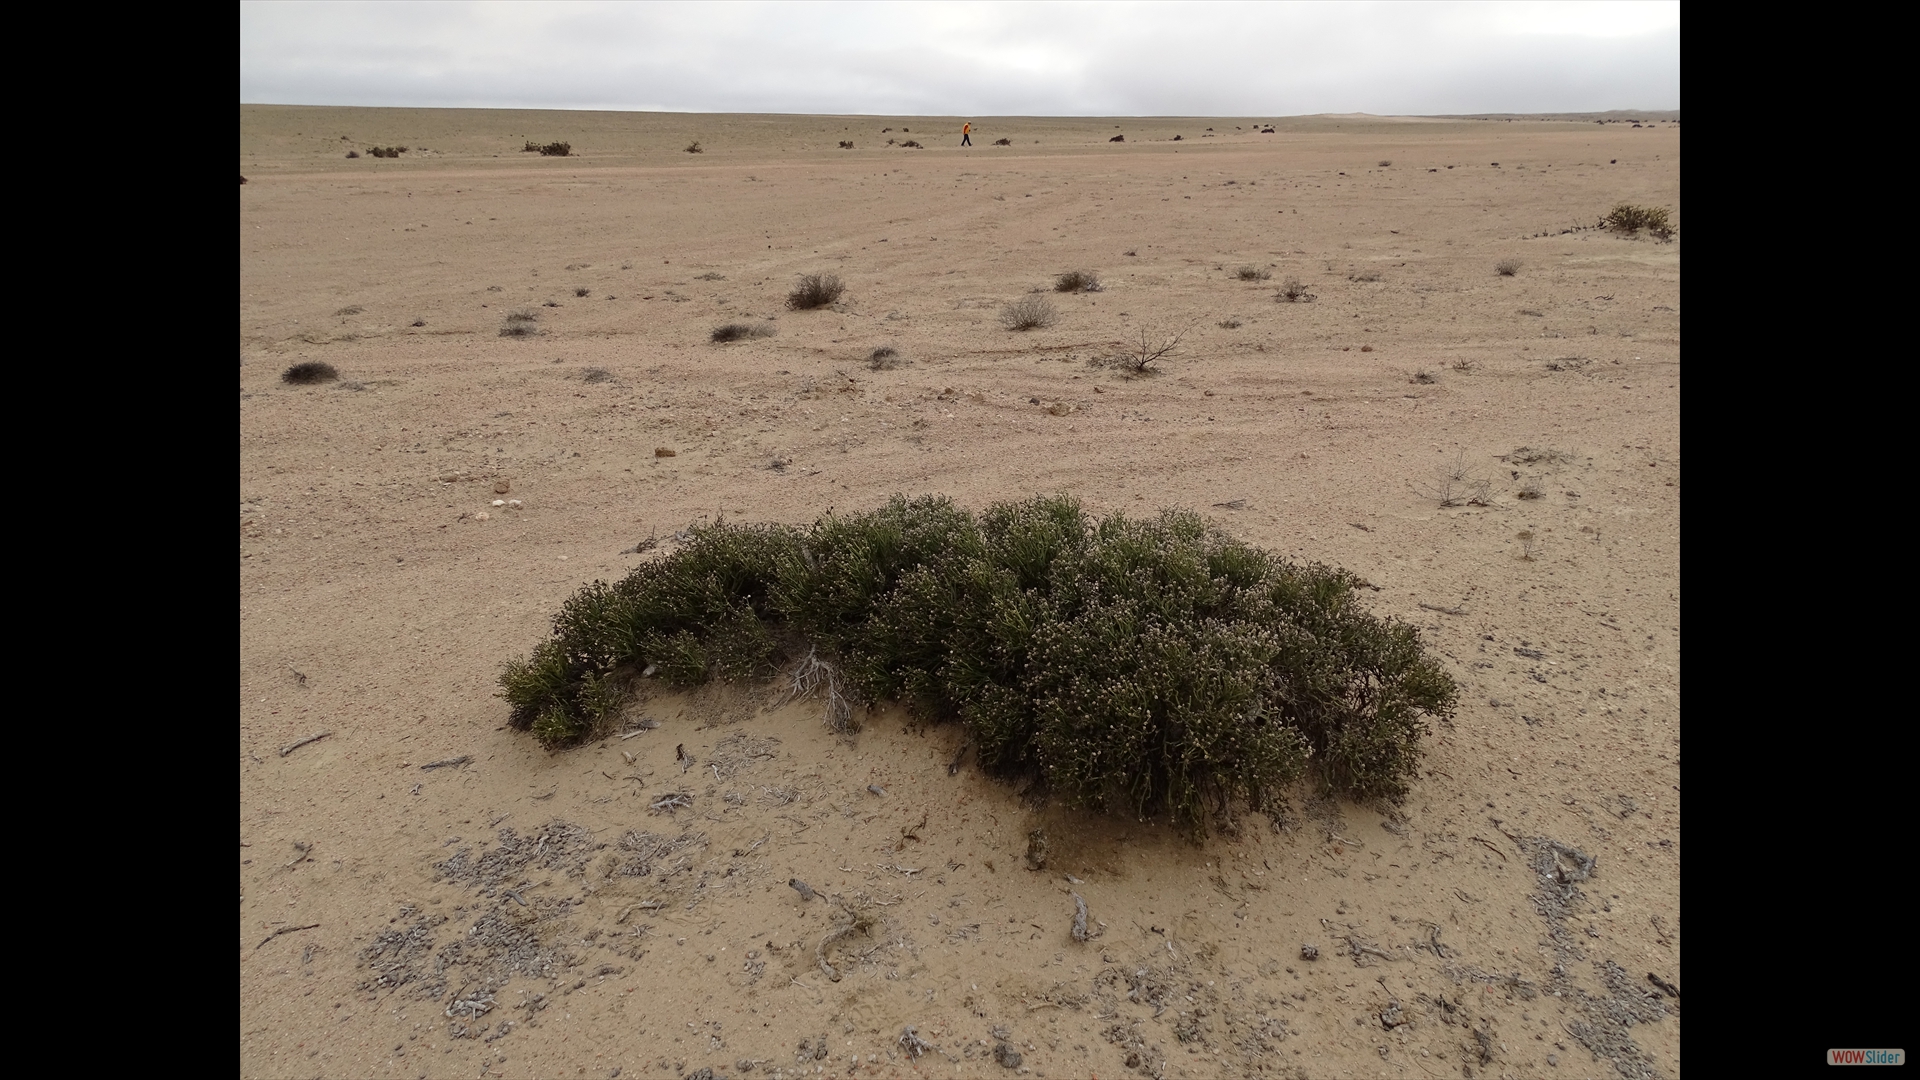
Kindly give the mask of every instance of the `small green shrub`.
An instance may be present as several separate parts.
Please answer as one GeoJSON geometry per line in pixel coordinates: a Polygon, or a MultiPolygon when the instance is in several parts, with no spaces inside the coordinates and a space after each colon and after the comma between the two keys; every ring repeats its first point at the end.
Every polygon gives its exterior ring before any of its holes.
{"type": "Polygon", "coordinates": [[[531,309],[522,308],[509,313],[505,317],[499,335],[510,337],[527,337],[538,336],[541,332],[537,326],[538,314],[531,309]]]}
{"type": "Polygon", "coordinates": [[[723,325],[714,329],[711,334],[710,340],[715,343],[723,343],[774,336],[774,327],[764,323],[754,324],[736,322],[723,325]]]}
{"type": "Polygon", "coordinates": [[[1668,209],[1662,207],[1640,206],[1624,203],[1616,205],[1599,223],[1605,228],[1630,234],[1644,228],[1651,234],[1665,238],[1673,233],[1668,209]]]}
{"type": "Polygon", "coordinates": [[[1096,274],[1090,271],[1080,270],[1073,270],[1058,275],[1053,286],[1056,292],[1100,292],[1103,288],[1096,274]]]}
{"type": "Polygon", "coordinates": [[[1312,765],[1326,784],[1350,797],[1400,799],[1414,776],[1428,717],[1452,715],[1457,687],[1438,662],[1422,651],[1415,629],[1361,610],[1353,575],[1317,564],[1301,566],[1228,537],[1188,511],[1093,520],[1067,496],[998,504],[975,516],[942,497],[898,498],[871,512],[824,516],[810,527],[714,525],[694,529],[686,545],[611,584],[595,581],[563,604],[548,638],[499,677],[513,726],[558,746],[605,733],[636,678],[650,671],[674,687],[770,673],[797,660],[817,680],[823,655],[834,665],[827,683],[860,701],[900,700],[925,717],[962,723],[988,772],[1039,781],[1074,804],[1136,814],[1166,813],[1200,833],[1235,801],[1272,808],[1312,765]]]}
{"type": "Polygon", "coordinates": [[[294,365],[285,370],[282,375],[283,382],[295,385],[310,385],[339,379],[337,370],[330,364],[322,361],[309,361],[294,365]]]}
{"type": "Polygon", "coordinates": [[[788,295],[786,303],[788,308],[794,310],[811,310],[831,305],[839,300],[844,291],[844,283],[835,275],[810,274],[802,276],[798,284],[788,295]]]}

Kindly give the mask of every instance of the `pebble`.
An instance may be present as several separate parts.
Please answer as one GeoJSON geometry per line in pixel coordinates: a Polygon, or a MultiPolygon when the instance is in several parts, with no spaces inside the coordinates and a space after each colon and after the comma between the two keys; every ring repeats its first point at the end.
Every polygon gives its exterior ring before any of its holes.
{"type": "Polygon", "coordinates": [[[481,521],[485,521],[490,519],[490,514],[485,511],[480,511],[475,514],[475,519],[481,521]]]}
{"type": "Polygon", "coordinates": [[[494,490],[496,494],[506,494],[510,489],[510,481],[503,479],[497,481],[494,485],[494,490]]]}
{"type": "Polygon", "coordinates": [[[671,448],[663,447],[656,447],[654,451],[656,458],[665,458],[677,456],[677,452],[671,448]]]}
{"type": "Polygon", "coordinates": [[[510,499],[506,501],[507,508],[518,509],[524,505],[521,499],[510,499]]]}
{"type": "Polygon", "coordinates": [[[507,505],[506,501],[501,499],[492,500],[491,505],[495,507],[503,507],[507,505]]]}

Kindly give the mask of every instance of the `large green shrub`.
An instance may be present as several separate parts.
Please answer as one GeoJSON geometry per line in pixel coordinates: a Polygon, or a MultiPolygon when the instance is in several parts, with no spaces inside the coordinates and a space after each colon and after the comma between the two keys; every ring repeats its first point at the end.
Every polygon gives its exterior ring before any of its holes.
{"type": "Polygon", "coordinates": [[[597,581],[566,601],[551,637],[501,675],[514,724],[557,746],[603,733],[634,677],[648,670],[674,685],[774,673],[780,664],[810,651],[834,657],[847,689],[867,701],[902,700],[924,715],[963,723],[985,768],[999,776],[1034,776],[1076,804],[1141,814],[1165,812],[1197,828],[1235,799],[1267,806],[1312,763],[1328,785],[1352,797],[1402,798],[1415,771],[1427,717],[1451,715],[1457,688],[1439,663],[1423,653],[1413,628],[1369,615],[1356,603],[1354,576],[1325,566],[1294,564],[1226,536],[1189,512],[1089,520],[1075,500],[1059,497],[996,505],[975,516],[944,498],[896,499],[876,511],[823,518],[809,528],[716,525],[695,530],[688,544],[611,585],[597,581]]]}

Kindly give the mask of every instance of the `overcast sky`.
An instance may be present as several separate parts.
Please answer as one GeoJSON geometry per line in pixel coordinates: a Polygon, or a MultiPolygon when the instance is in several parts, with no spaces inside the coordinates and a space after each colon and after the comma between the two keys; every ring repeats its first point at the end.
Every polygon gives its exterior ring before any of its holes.
{"type": "Polygon", "coordinates": [[[309,3],[280,1],[240,5],[240,102],[245,103],[913,115],[1223,115],[1264,117],[1318,113],[1433,114],[1677,109],[1680,105],[1679,3],[1008,3],[309,3]]]}

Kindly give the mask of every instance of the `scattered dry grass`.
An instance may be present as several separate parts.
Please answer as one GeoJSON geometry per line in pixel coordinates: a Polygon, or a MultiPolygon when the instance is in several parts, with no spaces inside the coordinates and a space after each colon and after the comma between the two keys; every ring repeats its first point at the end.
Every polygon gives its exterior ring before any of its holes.
{"type": "Polygon", "coordinates": [[[1053,326],[1057,319],[1057,313],[1052,304],[1040,296],[1031,294],[1007,305],[1001,313],[1001,323],[1007,330],[1020,331],[1053,326]]]}

